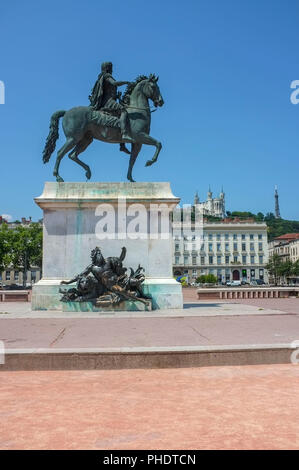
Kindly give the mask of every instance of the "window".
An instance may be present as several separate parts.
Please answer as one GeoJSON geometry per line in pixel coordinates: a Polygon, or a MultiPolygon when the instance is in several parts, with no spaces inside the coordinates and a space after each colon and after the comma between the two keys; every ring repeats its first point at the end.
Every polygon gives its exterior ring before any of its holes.
{"type": "Polygon", "coordinates": [[[213,264],[213,256],[210,255],[209,258],[209,264],[213,264]]]}
{"type": "Polygon", "coordinates": [[[194,243],[192,243],[192,250],[195,250],[196,248],[196,244],[194,243]]]}
{"type": "Polygon", "coordinates": [[[242,240],[245,240],[245,234],[242,234],[242,240]]]}
{"type": "Polygon", "coordinates": [[[259,251],[263,251],[263,246],[262,242],[259,242],[258,247],[259,247],[259,251]]]}
{"type": "Polygon", "coordinates": [[[242,243],[242,251],[246,251],[246,243],[242,243]]]}
{"type": "Polygon", "coordinates": [[[217,241],[220,241],[220,234],[217,234],[217,241]]]}
{"type": "Polygon", "coordinates": [[[5,279],[6,281],[10,281],[10,271],[6,271],[5,274],[5,279]]]}
{"type": "Polygon", "coordinates": [[[262,240],[263,236],[262,234],[258,234],[258,239],[261,240],[262,240]]]}
{"type": "Polygon", "coordinates": [[[259,263],[262,264],[263,264],[263,255],[260,255],[259,258],[259,263]]]}
{"type": "Polygon", "coordinates": [[[201,256],[201,265],[204,265],[205,263],[205,257],[203,256],[201,256]]]}
{"type": "Polygon", "coordinates": [[[238,261],[238,256],[234,256],[234,263],[237,263],[238,261]]]}
{"type": "Polygon", "coordinates": [[[188,245],[186,244],[184,244],[184,251],[188,251],[188,245]]]}
{"type": "Polygon", "coordinates": [[[17,281],[19,280],[19,271],[14,271],[14,280],[17,281]]]}
{"type": "Polygon", "coordinates": [[[192,265],[196,265],[196,256],[193,256],[192,259],[192,265]]]}
{"type": "Polygon", "coordinates": [[[229,259],[230,257],[226,255],[225,258],[225,263],[228,264],[229,263],[229,259]]]}
{"type": "Polygon", "coordinates": [[[209,243],[208,248],[210,253],[211,252],[213,251],[213,247],[212,243],[209,243]]]}
{"type": "Polygon", "coordinates": [[[254,235],[252,234],[250,234],[250,240],[253,240],[254,239],[254,235]]]}
{"type": "Polygon", "coordinates": [[[219,243],[217,243],[217,251],[220,252],[221,250],[221,244],[219,243]]]}
{"type": "Polygon", "coordinates": [[[208,240],[211,241],[212,239],[212,234],[209,234],[208,236],[208,240]]]}
{"type": "Polygon", "coordinates": [[[252,255],[251,254],[250,259],[251,264],[254,264],[255,262],[255,257],[256,256],[252,255]]]}
{"type": "Polygon", "coordinates": [[[179,244],[175,244],[175,251],[179,251],[179,244]]]}
{"type": "Polygon", "coordinates": [[[225,234],[225,240],[228,241],[229,239],[229,234],[225,234]]]}
{"type": "Polygon", "coordinates": [[[175,264],[179,264],[179,256],[175,256],[175,264]]]}
{"type": "Polygon", "coordinates": [[[233,234],[233,240],[237,240],[237,234],[233,234]]]}
{"type": "Polygon", "coordinates": [[[245,264],[247,263],[247,257],[248,256],[244,255],[242,257],[242,263],[245,264]]]}
{"type": "Polygon", "coordinates": [[[221,263],[221,258],[222,258],[219,254],[217,257],[217,264],[220,265],[221,263]]]}
{"type": "Polygon", "coordinates": [[[184,265],[187,265],[188,263],[189,256],[188,258],[188,256],[184,256],[184,265]]]}
{"type": "Polygon", "coordinates": [[[254,243],[250,243],[250,251],[254,251],[254,243]]]}
{"type": "Polygon", "coordinates": [[[234,251],[238,251],[237,248],[237,243],[233,243],[233,249],[234,251]]]}
{"type": "Polygon", "coordinates": [[[229,243],[225,243],[225,251],[228,252],[229,252],[229,243]]]}

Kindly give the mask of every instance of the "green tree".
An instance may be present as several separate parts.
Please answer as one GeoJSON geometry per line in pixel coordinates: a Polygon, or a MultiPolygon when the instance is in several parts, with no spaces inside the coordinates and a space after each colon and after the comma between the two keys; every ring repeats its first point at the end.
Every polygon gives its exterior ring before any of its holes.
{"type": "Polygon", "coordinates": [[[271,275],[274,277],[274,281],[275,285],[277,285],[277,281],[280,274],[281,265],[282,263],[280,258],[279,255],[275,254],[270,258],[269,257],[268,265],[267,263],[266,268],[270,274],[271,275]]]}
{"type": "Polygon", "coordinates": [[[206,275],[202,275],[198,277],[196,281],[199,283],[205,284],[205,283],[209,284],[207,283],[213,284],[217,283],[217,278],[212,274],[208,274],[206,275]]]}
{"type": "Polygon", "coordinates": [[[216,284],[217,282],[217,278],[212,274],[208,274],[206,277],[206,283],[216,284]]]}
{"type": "Polygon", "coordinates": [[[1,224],[0,229],[0,272],[1,272],[9,266],[11,259],[10,254],[11,256],[11,232],[8,228],[7,224],[1,224]]]}
{"type": "Polygon", "coordinates": [[[26,274],[28,270],[30,270],[32,266],[42,266],[42,229],[40,225],[36,223],[33,223],[28,226],[19,226],[15,229],[10,232],[12,232],[11,236],[10,259],[11,263],[15,269],[17,269],[23,272],[23,286],[26,287],[26,282],[27,278],[26,274]]]}
{"type": "Polygon", "coordinates": [[[279,276],[284,277],[287,281],[288,284],[289,280],[290,275],[291,277],[292,272],[293,264],[290,260],[286,260],[286,261],[280,263],[280,265],[278,268],[278,272],[279,276]]]}
{"type": "Polygon", "coordinates": [[[299,259],[295,261],[292,265],[292,270],[291,274],[296,277],[297,276],[299,276],[299,259]]]}

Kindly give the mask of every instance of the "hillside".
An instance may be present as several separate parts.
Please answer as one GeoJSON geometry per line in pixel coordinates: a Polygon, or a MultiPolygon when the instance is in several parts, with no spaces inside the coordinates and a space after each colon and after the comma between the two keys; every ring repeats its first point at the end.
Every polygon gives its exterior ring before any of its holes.
{"type": "Polygon", "coordinates": [[[235,211],[231,212],[227,211],[227,216],[232,218],[237,217],[241,219],[245,219],[252,218],[257,221],[263,221],[267,224],[268,228],[268,233],[269,241],[273,240],[274,238],[287,233],[292,233],[296,232],[299,233],[299,221],[295,221],[282,219],[276,219],[273,213],[269,213],[265,215],[261,213],[255,214],[249,212],[245,212],[235,211]]]}

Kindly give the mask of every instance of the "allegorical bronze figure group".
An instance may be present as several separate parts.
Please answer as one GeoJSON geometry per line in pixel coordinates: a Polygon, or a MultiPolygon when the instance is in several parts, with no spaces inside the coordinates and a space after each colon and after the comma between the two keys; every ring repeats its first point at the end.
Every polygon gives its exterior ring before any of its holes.
{"type": "Polygon", "coordinates": [[[111,62],[104,62],[101,67],[101,71],[89,97],[90,105],[75,107],[67,111],[63,110],[57,111],[51,117],[49,133],[43,153],[43,162],[47,163],[55,149],[58,136],[59,119],[63,117],[62,125],[66,139],[65,143],[58,151],[53,174],[58,182],[64,181],[59,173],[59,168],[62,158],[69,152],[69,158],[84,168],[87,180],[91,178],[91,171],[89,166],[77,157],[96,139],[110,143],[120,143],[120,150],[130,155],[127,179],[133,183],[132,171],[134,164],[143,144],[150,145],[156,148],[153,158],[145,163],[147,167],[156,162],[162,146],[160,142],[150,136],[151,112],[148,100],[152,100],[156,108],[163,106],[164,102],[157,83],[159,78],[154,75],[137,77],[134,82],[122,81],[117,81],[112,77],[113,70],[111,62]],[[127,84],[127,88],[123,96],[116,88],[127,84]],[[131,144],[131,151],[126,148],[125,143],[131,144]]]}
{"type": "Polygon", "coordinates": [[[60,288],[60,293],[64,294],[60,300],[66,302],[73,301],[81,302],[86,301],[91,301],[95,306],[102,307],[106,307],[116,305],[125,300],[139,301],[145,304],[149,303],[151,299],[144,295],[141,286],[145,278],[144,273],[144,269],[139,265],[135,272],[131,267],[130,274],[126,273],[127,269],[123,267],[123,261],[126,255],[126,248],[123,247],[120,257],[112,257],[104,258],[99,247],[96,247],[91,253],[91,263],[84,271],[68,281],[62,281],[61,284],[71,284],[76,282],[76,287],[68,289],[60,288]]]}

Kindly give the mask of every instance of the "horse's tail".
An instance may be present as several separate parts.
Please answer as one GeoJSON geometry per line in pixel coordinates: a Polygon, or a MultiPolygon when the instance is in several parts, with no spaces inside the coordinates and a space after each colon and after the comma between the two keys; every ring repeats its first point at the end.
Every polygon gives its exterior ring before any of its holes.
{"type": "Polygon", "coordinates": [[[63,117],[66,112],[67,111],[61,110],[60,111],[56,111],[51,117],[50,124],[50,129],[43,152],[43,162],[46,163],[48,162],[50,158],[52,153],[54,152],[56,145],[56,141],[57,141],[59,137],[59,132],[58,130],[59,120],[62,116],[63,117]]]}

